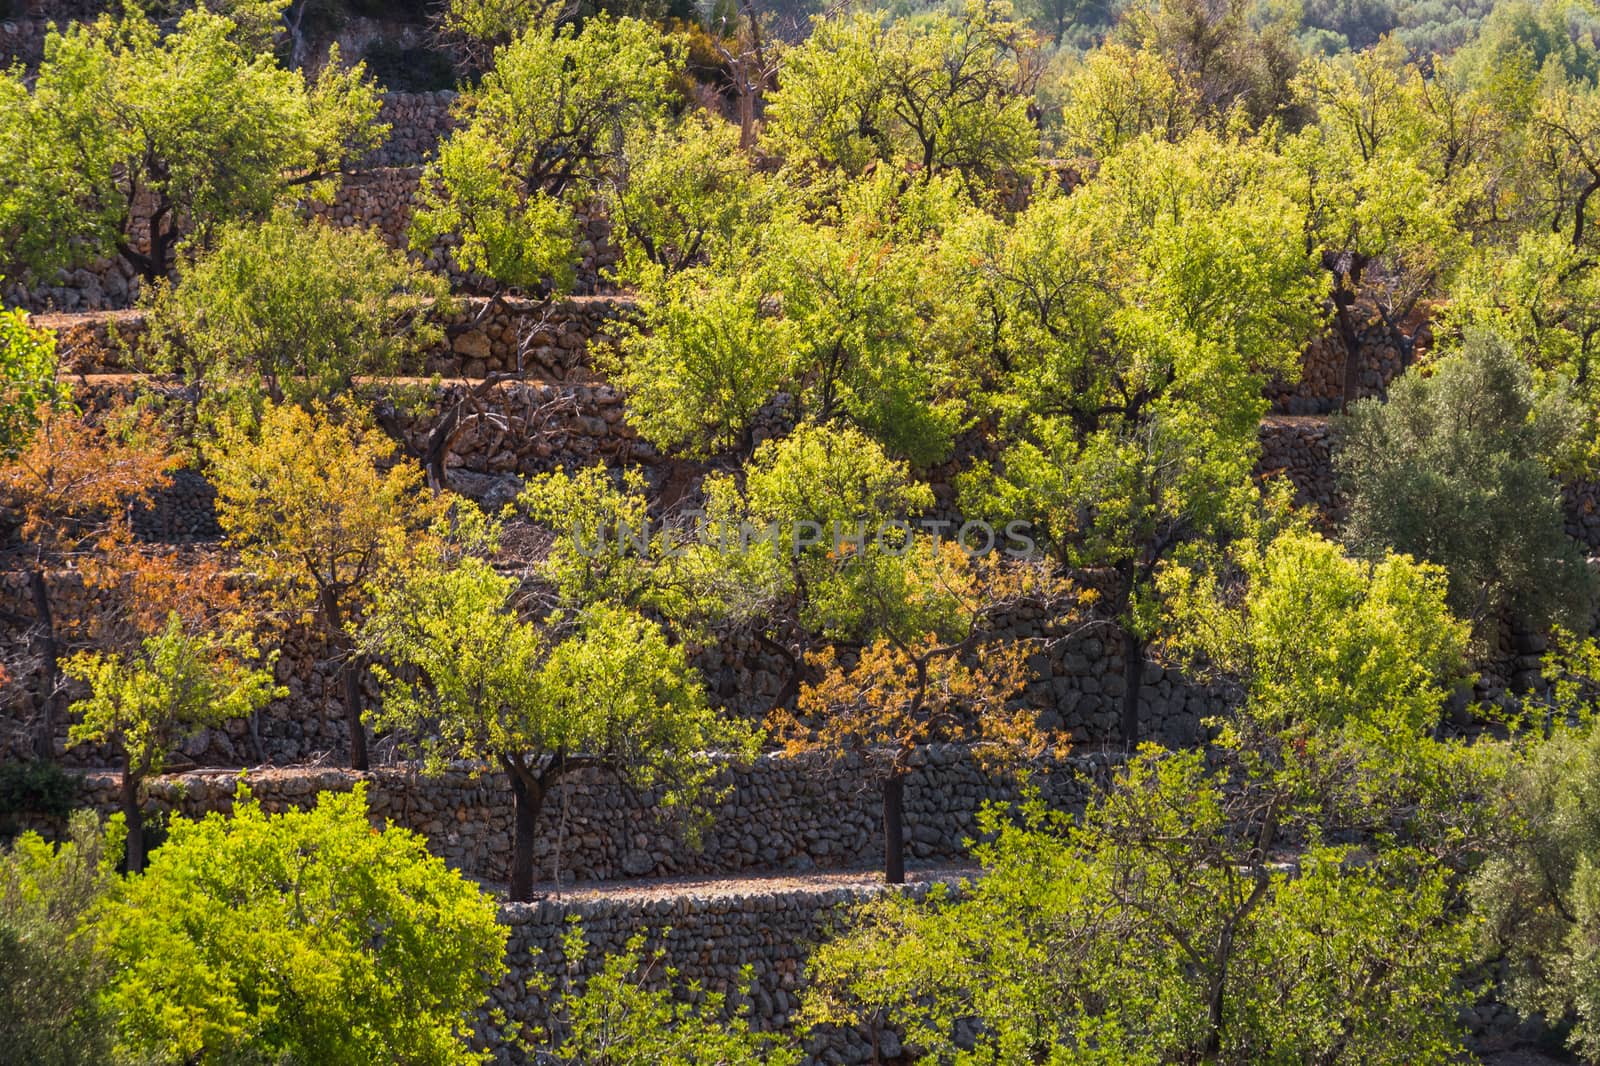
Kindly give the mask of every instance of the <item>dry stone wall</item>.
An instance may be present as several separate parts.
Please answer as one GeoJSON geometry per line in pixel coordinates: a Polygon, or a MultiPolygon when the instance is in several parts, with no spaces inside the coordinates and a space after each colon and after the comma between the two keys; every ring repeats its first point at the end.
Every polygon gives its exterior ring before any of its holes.
{"type": "Polygon", "coordinates": [[[459,94],[451,90],[440,90],[435,92],[411,93],[385,93],[382,98],[378,122],[390,125],[386,142],[358,163],[358,168],[411,167],[425,163],[435,155],[438,145],[455,127],[453,111],[459,94]]]}
{"type": "MultiPolygon", "coordinates": [[[[874,866],[881,858],[881,800],[861,759],[764,755],[745,768],[726,767],[718,780],[729,792],[714,808],[698,849],[684,843],[680,827],[662,812],[657,791],[632,791],[593,771],[576,774],[550,796],[543,813],[536,857],[539,878],[549,884],[692,875],[731,875],[749,871],[805,872],[874,866]]],[[[248,772],[242,776],[264,809],[274,812],[311,805],[321,791],[346,791],[365,781],[372,817],[421,833],[434,853],[468,876],[494,884],[505,883],[512,842],[512,796],[504,775],[461,767],[430,778],[410,769],[381,769],[366,773],[337,769],[299,768],[248,772]]],[[[919,751],[905,788],[907,855],[918,863],[954,861],[966,856],[980,809],[989,802],[1014,802],[1022,796],[1018,781],[983,770],[967,749],[957,746],[931,746],[919,751]]],[[[240,774],[209,771],[169,775],[149,781],[147,810],[191,817],[232,809],[240,774]]],[[[1031,779],[1047,802],[1066,811],[1081,810],[1094,780],[1102,779],[1112,761],[1104,756],[1069,756],[1037,767],[1031,779]]],[[[118,775],[95,771],[83,776],[79,805],[110,813],[118,809],[118,775]]]]}
{"type": "MultiPolygon", "coordinates": [[[[399,369],[402,374],[477,379],[496,373],[519,372],[536,380],[592,380],[596,377],[590,359],[592,351],[617,344],[619,324],[631,314],[635,301],[622,295],[598,295],[541,301],[514,297],[463,297],[452,300],[452,310],[434,313],[446,336],[439,346],[399,369]]],[[[143,311],[130,309],[74,313],[40,313],[30,319],[33,326],[54,331],[63,369],[82,376],[138,370],[138,347],[146,329],[143,311]]]]}
{"type": "MultiPolygon", "coordinates": [[[[728,888],[650,898],[549,899],[534,904],[503,904],[498,919],[510,928],[507,955],[509,971],[491,996],[491,1007],[504,1011],[508,1020],[542,1028],[549,1024],[549,997],[528,993],[529,980],[546,979],[557,992],[576,987],[599,970],[606,954],[622,952],[635,934],[646,935],[646,950],[664,949],[666,964],[676,969],[681,983],[696,982],[705,990],[725,994],[729,1009],[744,1009],[755,1030],[787,1031],[800,1006],[807,959],[815,948],[842,927],[853,909],[892,890],[925,899],[932,882],[920,882],[893,889],[880,885],[740,891],[728,888]],[[574,921],[582,925],[588,953],[581,961],[565,957],[564,938],[574,921]],[[749,966],[751,985],[746,996],[742,979],[744,967],[749,966]]],[[[900,1041],[893,1031],[818,1027],[805,1042],[806,1066],[840,1066],[899,1061],[900,1041]]],[[[480,1021],[478,1044],[493,1051],[497,1064],[519,1064],[524,1060],[504,1044],[485,1012],[480,1021]]]]}
{"type": "MultiPolygon", "coordinates": [[[[1346,347],[1331,325],[1308,345],[1302,356],[1299,379],[1292,384],[1275,383],[1266,390],[1275,413],[1294,415],[1324,415],[1339,410],[1343,404],[1347,360],[1346,347]]],[[[1354,398],[1380,397],[1386,395],[1389,384],[1404,369],[1406,340],[1379,320],[1363,325],[1358,334],[1358,365],[1355,369],[1356,387],[1354,398]]],[[[1428,343],[1425,332],[1418,345],[1428,343]]]]}
{"type": "MultiPolygon", "coordinates": [[[[308,215],[345,227],[358,226],[376,229],[396,248],[409,248],[408,232],[423,172],[420,166],[379,167],[345,176],[331,203],[309,201],[302,206],[308,215]]],[[[577,291],[582,294],[614,291],[604,274],[618,262],[618,253],[610,239],[611,225],[599,206],[581,213],[578,248],[577,291]]],[[[428,268],[448,275],[459,290],[489,294],[498,288],[490,278],[459,271],[448,252],[457,241],[446,237],[418,259],[428,268]]]]}

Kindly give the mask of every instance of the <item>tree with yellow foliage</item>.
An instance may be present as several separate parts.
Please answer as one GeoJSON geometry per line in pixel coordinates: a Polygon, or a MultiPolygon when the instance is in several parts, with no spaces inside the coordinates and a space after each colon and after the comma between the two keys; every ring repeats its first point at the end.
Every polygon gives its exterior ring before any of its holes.
{"type": "Polygon", "coordinates": [[[267,406],[257,424],[226,423],[207,452],[218,491],[218,518],[230,545],[238,549],[241,568],[268,589],[287,619],[317,620],[340,661],[345,716],[350,731],[350,762],[354,769],[367,769],[367,744],[362,722],[362,664],[349,631],[362,609],[362,587],[383,567],[396,540],[427,526],[439,506],[424,491],[421,467],[399,457],[397,445],[347,407],[267,406]]]}

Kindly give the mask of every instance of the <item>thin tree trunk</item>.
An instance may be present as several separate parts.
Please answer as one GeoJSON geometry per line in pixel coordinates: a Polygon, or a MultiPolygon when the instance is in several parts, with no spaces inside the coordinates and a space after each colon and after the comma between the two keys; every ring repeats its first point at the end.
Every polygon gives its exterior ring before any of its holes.
{"type": "Polygon", "coordinates": [[[513,901],[524,902],[531,900],[534,877],[534,849],[537,838],[538,819],[545,799],[547,789],[544,781],[525,772],[509,760],[503,758],[502,762],[508,774],[514,798],[514,840],[509,879],[508,898],[513,901]]]}
{"type": "Polygon", "coordinates": [[[362,719],[362,697],[360,681],[360,662],[353,643],[344,631],[342,611],[336,595],[332,591],[324,590],[322,597],[328,642],[341,654],[340,670],[347,726],[350,738],[350,765],[353,770],[366,771],[369,767],[367,740],[362,719]]]}
{"type": "Polygon", "coordinates": [[[1334,296],[1337,328],[1345,351],[1345,361],[1342,388],[1341,413],[1348,413],[1350,404],[1356,399],[1360,381],[1360,342],[1351,317],[1349,307],[1355,298],[1353,293],[1346,299],[1336,292],[1334,296]]]}
{"type": "Polygon", "coordinates": [[[347,722],[351,743],[351,769],[365,771],[369,769],[369,760],[366,735],[362,719],[362,697],[360,679],[360,664],[354,649],[347,649],[347,654],[341,666],[347,722]]]}
{"type": "Polygon", "coordinates": [[[54,756],[54,738],[59,700],[60,673],[59,662],[60,649],[54,633],[53,616],[44,573],[34,569],[28,573],[29,591],[36,622],[35,649],[41,660],[41,692],[40,719],[35,737],[36,754],[43,760],[52,760],[54,756]]]}
{"type": "Polygon", "coordinates": [[[139,781],[132,771],[130,764],[125,755],[120,791],[121,805],[125,820],[126,838],[125,867],[128,873],[139,873],[144,869],[146,854],[142,808],[139,798],[139,781]]]}
{"type": "Polygon", "coordinates": [[[1142,692],[1144,657],[1145,648],[1144,643],[1131,628],[1124,624],[1121,628],[1124,677],[1124,691],[1122,699],[1121,728],[1121,739],[1126,750],[1131,752],[1138,746],[1140,730],[1140,701],[1142,692]]]}
{"type": "Polygon", "coordinates": [[[894,770],[885,778],[882,791],[884,842],[884,873],[886,883],[899,885],[905,883],[904,842],[904,814],[903,801],[905,770],[894,770]]]}

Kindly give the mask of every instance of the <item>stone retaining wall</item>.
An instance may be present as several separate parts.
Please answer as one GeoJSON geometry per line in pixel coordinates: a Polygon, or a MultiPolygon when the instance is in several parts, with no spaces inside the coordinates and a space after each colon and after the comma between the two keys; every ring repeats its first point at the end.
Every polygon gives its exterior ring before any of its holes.
{"type": "MultiPolygon", "coordinates": [[[[306,214],[342,226],[375,228],[393,247],[409,250],[408,230],[422,172],[421,166],[379,167],[345,175],[330,202],[306,201],[301,206],[306,214]]],[[[106,258],[60,273],[51,278],[7,278],[0,290],[0,302],[37,312],[75,312],[127,309],[136,303],[141,283],[135,271],[119,258],[106,258]]],[[[580,294],[608,293],[616,290],[603,276],[618,260],[618,252],[610,241],[611,224],[599,207],[581,213],[576,292],[580,294]]],[[[415,259],[424,266],[448,276],[457,291],[483,295],[496,293],[501,287],[490,278],[458,270],[448,252],[455,239],[446,238],[415,259]]]]}
{"type": "Polygon", "coordinates": [[[362,169],[386,167],[410,167],[424,163],[435,155],[438,145],[456,127],[452,112],[459,94],[449,89],[435,92],[410,93],[392,92],[383,94],[378,122],[390,124],[390,132],[385,142],[357,164],[362,169]]]}
{"type": "MultiPolygon", "coordinates": [[[[341,226],[362,226],[376,229],[396,248],[409,248],[408,231],[423,171],[420,166],[378,168],[346,175],[331,203],[307,202],[302,206],[308,215],[324,219],[341,226]]],[[[618,262],[618,252],[610,242],[611,225],[601,209],[597,208],[583,214],[578,249],[577,292],[583,294],[614,291],[602,275],[618,262]]],[[[457,269],[447,251],[455,238],[446,238],[418,259],[428,268],[447,274],[459,290],[489,294],[499,287],[491,280],[479,275],[468,275],[457,269]]]]}
{"type": "MultiPolygon", "coordinates": [[[[779,890],[721,891],[652,899],[551,899],[532,904],[503,904],[498,919],[510,928],[507,951],[509,971],[491,995],[490,1006],[504,1011],[509,1020],[543,1028],[549,1024],[549,996],[529,993],[530,979],[548,979],[554,993],[581,990],[583,982],[602,968],[605,955],[621,953],[635,934],[646,934],[646,950],[664,949],[665,965],[677,969],[680,986],[696,981],[705,990],[725,994],[729,1009],[746,1008],[752,1027],[762,1031],[786,1030],[800,1005],[807,961],[813,950],[843,925],[854,908],[891,890],[925,899],[930,881],[893,888],[869,885],[779,890]],[[566,959],[563,939],[575,920],[585,932],[587,953],[581,961],[566,959]],[[743,996],[743,970],[750,967],[750,993],[743,996]]],[[[879,1033],[876,1057],[872,1032],[821,1026],[806,1040],[804,1063],[838,1066],[897,1061],[899,1042],[894,1033],[879,1033]]],[[[480,1022],[479,1045],[493,1050],[497,1064],[521,1064],[524,1057],[504,1047],[486,1017],[480,1022]]]]}
{"type": "MultiPolygon", "coordinates": [[[[1275,413],[1295,415],[1324,415],[1340,410],[1343,403],[1346,366],[1346,348],[1331,323],[1303,352],[1299,379],[1292,385],[1274,384],[1266,390],[1275,413]]],[[[1385,396],[1390,383],[1403,369],[1403,340],[1380,321],[1364,325],[1359,332],[1359,365],[1356,369],[1357,385],[1354,398],[1385,396]]]]}
{"type": "MultiPolygon", "coordinates": [[[[199,766],[284,765],[301,762],[339,763],[349,749],[337,657],[314,626],[294,625],[273,640],[277,652],[276,679],[288,692],[249,720],[236,720],[201,733],[183,746],[182,755],[199,766]]],[[[1076,744],[1090,746],[1113,742],[1118,736],[1124,680],[1119,642],[1092,628],[1069,638],[1042,641],[1028,663],[1032,673],[1021,699],[1040,712],[1042,723],[1076,744]]],[[[785,687],[786,666],[749,636],[738,634],[689,650],[713,703],[747,719],[758,722],[775,706],[785,687]]],[[[1202,721],[1227,709],[1223,693],[1188,681],[1178,670],[1147,662],[1141,701],[1142,736],[1172,745],[1192,744],[1203,736],[1202,721]]],[[[31,740],[25,725],[32,720],[38,698],[30,684],[13,686],[0,709],[0,758],[10,750],[21,756],[31,740]]],[[[102,600],[70,573],[48,577],[54,611],[60,620],[86,617],[102,600]]],[[[32,615],[24,574],[0,572],[0,608],[25,618],[32,615]]],[[[54,747],[68,766],[105,766],[113,753],[94,747],[65,749],[67,722],[58,723],[54,747]]],[[[1054,636],[1041,618],[1016,618],[1004,632],[1013,641],[1054,636]]],[[[13,663],[21,659],[28,635],[12,626],[0,631],[0,654],[13,663]]],[[[372,742],[377,758],[393,750],[393,741],[380,737],[372,742]]],[[[369,677],[364,694],[369,707],[380,695],[369,677]]]]}
{"type": "Polygon", "coordinates": [[[1333,423],[1324,418],[1270,416],[1261,423],[1259,438],[1262,451],[1256,467],[1257,477],[1282,476],[1294,487],[1296,503],[1309,508],[1318,514],[1325,528],[1332,529],[1345,517],[1334,474],[1332,458],[1336,438],[1333,423]]]}
{"type": "MultiPolygon", "coordinates": [[[[626,296],[600,295],[542,301],[517,298],[460,297],[453,301],[453,309],[436,317],[446,334],[442,344],[400,369],[402,374],[476,378],[520,369],[529,378],[545,380],[589,380],[595,377],[589,358],[590,346],[615,345],[618,320],[629,314],[635,302],[626,296]]],[[[31,325],[55,331],[62,368],[72,374],[91,375],[139,370],[138,346],[145,332],[145,315],[138,309],[69,313],[45,313],[32,315],[31,325]]]]}
{"type": "MultiPolygon", "coordinates": [[[[536,854],[540,879],[551,884],[638,878],[872,867],[881,861],[881,799],[860,759],[765,755],[746,768],[726,768],[720,780],[732,790],[715,808],[698,850],[683,842],[679,827],[662,813],[656,791],[635,793],[592,771],[576,774],[546,801],[536,854]]],[[[365,780],[372,816],[424,834],[432,851],[469,876],[495,884],[506,881],[513,834],[513,801],[504,774],[455,769],[430,778],[408,769],[381,769],[365,774],[333,768],[295,768],[245,773],[254,796],[270,812],[311,805],[321,791],[344,791],[365,780]]],[[[907,857],[920,863],[962,859],[984,803],[1017,801],[1022,790],[1016,781],[984,771],[964,747],[932,745],[920,750],[905,789],[907,857]]],[[[198,817],[212,811],[231,811],[239,774],[211,771],[169,775],[149,781],[147,810],[198,817]]],[[[1047,801],[1063,810],[1080,811],[1088,796],[1090,780],[1110,765],[1107,757],[1068,757],[1039,767],[1032,777],[1047,801]]],[[[118,775],[91,771],[82,779],[80,804],[109,814],[118,808],[118,775]]]]}

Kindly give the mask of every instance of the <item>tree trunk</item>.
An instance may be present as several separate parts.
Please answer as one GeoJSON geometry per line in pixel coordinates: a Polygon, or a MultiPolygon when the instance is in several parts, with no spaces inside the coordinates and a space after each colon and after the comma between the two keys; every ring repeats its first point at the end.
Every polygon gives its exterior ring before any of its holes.
{"type": "Polygon", "coordinates": [[[885,778],[882,792],[884,840],[884,874],[886,883],[898,885],[905,883],[904,842],[904,818],[903,801],[905,770],[894,770],[885,778]]]}
{"type": "Polygon", "coordinates": [[[360,662],[353,643],[344,630],[341,608],[336,595],[329,590],[322,593],[323,608],[329,643],[342,654],[340,669],[346,718],[350,739],[350,767],[361,772],[369,769],[367,740],[362,720],[362,697],[360,681],[360,662]]]}
{"type": "Polygon", "coordinates": [[[126,826],[126,840],[125,867],[128,873],[139,873],[144,869],[146,853],[142,812],[139,795],[139,780],[132,772],[130,765],[125,756],[120,791],[120,798],[126,826]]]}
{"type": "Polygon", "coordinates": [[[1345,361],[1342,388],[1341,413],[1348,413],[1350,404],[1357,398],[1360,381],[1360,340],[1353,323],[1349,308],[1354,301],[1355,295],[1335,292],[1336,325],[1345,351],[1345,361]]]}
{"type": "Polygon", "coordinates": [[[515,823],[513,851],[509,876],[508,899],[522,903],[531,900],[534,877],[534,853],[538,821],[546,793],[546,782],[525,772],[509,760],[503,758],[502,762],[508,774],[514,798],[515,823]]]}
{"type": "Polygon", "coordinates": [[[360,679],[360,664],[354,649],[349,649],[341,667],[347,723],[350,734],[351,748],[351,769],[365,771],[369,769],[369,760],[366,735],[362,719],[362,697],[360,679]]]}
{"type": "Polygon", "coordinates": [[[1132,752],[1138,746],[1140,729],[1140,701],[1142,690],[1145,645],[1143,641],[1125,623],[1121,629],[1124,675],[1124,688],[1121,718],[1122,743],[1127,751],[1132,752]]]}
{"type": "Polygon", "coordinates": [[[42,571],[34,570],[28,573],[29,592],[36,621],[35,649],[41,660],[41,693],[40,716],[35,737],[35,749],[39,758],[50,761],[54,758],[54,737],[59,699],[60,674],[58,662],[60,651],[54,632],[52,611],[45,577],[42,571]]]}

